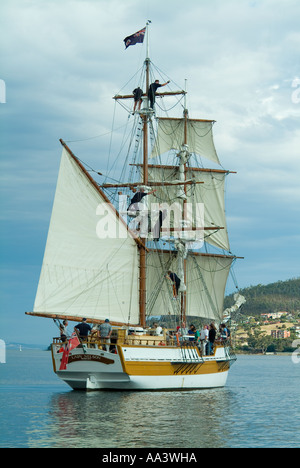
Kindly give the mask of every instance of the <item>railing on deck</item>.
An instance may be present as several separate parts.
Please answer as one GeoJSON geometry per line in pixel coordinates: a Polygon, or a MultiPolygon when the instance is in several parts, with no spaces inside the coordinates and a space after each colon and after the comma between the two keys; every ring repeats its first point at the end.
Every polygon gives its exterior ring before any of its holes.
{"type": "MultiPolygon", "coordinates": [[[[79,338],[80,344],[79,346],[84,346],[85,348],[109,350],[110,352],[114,352],[116,349],[117,340],[113,337],[109,340],[102,338],[87,336],[89,337],[86,340],[81,338],[79,338]]],[[[63,342],[60,337],[54,337],[53,340],[53,344],[58,346],[62,346],[67,342],[63,342]]]]}
{"type": "MultiPolygon", "coordinates": [[[[181,341],[175,336],[168,336],[164,332],[164,336],[160,336],[139,334],[132,334],[128,335],[126,329],[117,329],[114,332],[109,340],[99,338],[96,334],[88,336],[87,340],[80,339],[80,343],[86,348],[90,348],[108,350],[111,352],[117,352],[117,345],[138,346],[161,346],[181,348],[181,351],[183,358],[185,357],[187,361],[196,357],[196,352],[202,362],[204,357],[211,358],[215,357],[216,349],[221,346],[224,347],[226,357],[232,364],[237,358],[228,340],[226,341],[216,340],[212,355],[202,355],[202,346],[194,341],[185,340],[181,341]]],[[[53,344],[60,346],[64,345],[60,337],[55,337],[53,340],[53,344]]]]}

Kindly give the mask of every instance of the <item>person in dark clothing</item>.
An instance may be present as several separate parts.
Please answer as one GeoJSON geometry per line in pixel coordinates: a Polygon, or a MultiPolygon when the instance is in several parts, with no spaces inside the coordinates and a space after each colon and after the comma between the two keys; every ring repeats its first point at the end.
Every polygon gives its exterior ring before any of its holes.
{"type": "Polygon", "coordinates": [[[140,110],[142,102],[142,100],[143,90],[139,87],[138,87],[133,90],[134,102],[133,114],[134,114],[137,106],[138,104],[138,110],[140,110]]]}
{"type": "Polygon", "coordinates": [[[173,290],[174,296],[176,299],[178,295],[178,291],[180,286],[181,281],[180,279],[174,272],[168,271],[168,276],[167,276],[173,283],[173,290]]]}
{"type": "Polygon", "coordinates": [[[149,86],[148,94],[148,98],[150,102],[150,106],[148,106],[152,109],[154,108],[155,98],[155,94],[158,88],[166,85],[171,82],[169,81],[165,82],[167,83],[161,84],[160,85],[159,80],[154,80],[156,81],[149,86]]]}
{"type": "Polygon", "coordinates": [[[216,328],[214,324],[212,322],[209,327],[208,345],[208,355],[212,355],[213,353],[213,348],[216,336],[216,328]]]}
{"type": "Polygon", "coordinates": [[[167,210],[160,210],[159,213],[158,218],[153,228],[153,233],[154,241],[159,241],[160,237],[160,233],[163,222],[163,221],[167,215],[167,210]]]}
{"type": "Polygon", "coordinates": [[[145,193],[143,189],[140,189],[133,197],[130,202],[130,204],[128,208],[128,210],[137,210],[139,209],[138,205],[144,197],[148,195],[152,194],[157,190],[150,191],[152,192],[145,193]]]}
{"type": "Polygon", "coordinates": [[[85,340],[87,339],[88,335],[91,331],[92,330],[89,324],[86,323],[86,318],[83,318],[81,323],[77,324],[74,328],[75,331],[78,335],[79,333],[79,338],[85,340]]]}

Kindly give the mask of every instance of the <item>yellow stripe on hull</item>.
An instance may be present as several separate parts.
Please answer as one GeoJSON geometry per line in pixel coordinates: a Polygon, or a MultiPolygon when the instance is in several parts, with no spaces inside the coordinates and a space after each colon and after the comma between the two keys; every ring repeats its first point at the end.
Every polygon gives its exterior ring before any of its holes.
{"type": "Polygon", "coordinates": [[[211,362],[197,363],[188,363],[172,364],[168,362],[124,362],[124,371],[130,376],[157,376],[189,375],[197,375],[212,374],[220,372],[228,371],[229,367],[229,362],[223,362],[219,363],[215,361],[209,361],[211,362]]]}

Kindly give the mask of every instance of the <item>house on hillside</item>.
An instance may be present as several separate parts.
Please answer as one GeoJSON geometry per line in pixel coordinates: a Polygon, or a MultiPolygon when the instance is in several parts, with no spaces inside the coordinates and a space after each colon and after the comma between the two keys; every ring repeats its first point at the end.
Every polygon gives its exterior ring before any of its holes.
{"type": "Polygon", "coordinates": [[[261,314],[261,316],[264,320],[275,319],[280,319],[283,315],[287,315],[289,313],[287,312],[273,312],[271,313],[267,313],[261,314]]]}
{"type": "Polygon", "coordinates": [[[271,334],[272,338],[279,339],[283,339],[290,338],[291,332],[290,334],[290,330],[282,329],[278,329],[276,330],[271,330],[271,334]]]}

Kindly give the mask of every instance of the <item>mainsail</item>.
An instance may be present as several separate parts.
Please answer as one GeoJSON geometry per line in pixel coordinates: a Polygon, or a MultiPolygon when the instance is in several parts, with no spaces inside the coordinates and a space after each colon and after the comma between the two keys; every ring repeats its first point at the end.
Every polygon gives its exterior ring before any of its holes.
{"type": "Polygon", "coordinates": [[[63,149],[55,197],[43,263],[34,308],[34,313],[47,316],[74,317],[85,317],[94,321],[109,319],[114,322],[135,324],[139,323],[138,290],[138,252],[136,240],[131,236],[125,224],[101,191],[90,179],[78,161],[67,150],[63,149]]]}

